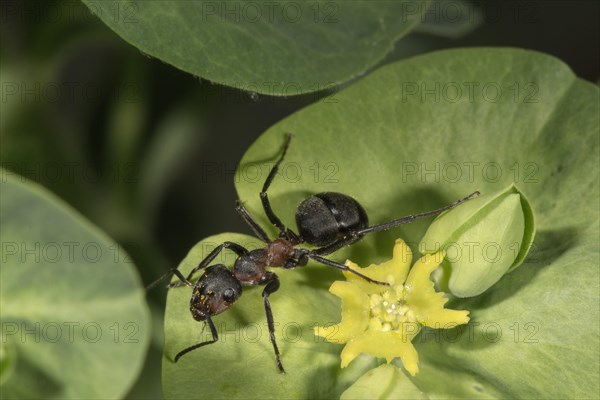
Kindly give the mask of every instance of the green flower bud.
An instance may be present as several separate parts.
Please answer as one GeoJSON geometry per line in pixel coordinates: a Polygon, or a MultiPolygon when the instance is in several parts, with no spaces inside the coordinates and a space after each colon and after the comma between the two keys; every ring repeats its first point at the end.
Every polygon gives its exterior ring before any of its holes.
{"type": "Polygon", "coordinates": [[[526,197],[512,184],[506,189],[499,192],[481,196],[444,213],[437,217],[427,231],[419,245],[420,252],[424,254],[434,253],[440,250],[446,250],[446,257],[443,262],[443,273],[440,282],[446,281],[448,286],[447,290],[458,297],[471,297],[481,294],[497,282],[502,276],[518,267],[524,260],[532,244],[535,233],[534,216],[526,197]]]}

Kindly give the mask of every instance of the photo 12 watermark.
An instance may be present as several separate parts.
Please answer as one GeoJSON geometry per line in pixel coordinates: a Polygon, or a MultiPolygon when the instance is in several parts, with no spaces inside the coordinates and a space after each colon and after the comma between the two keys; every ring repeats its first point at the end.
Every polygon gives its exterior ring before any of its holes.
{"type": "MultiPolygon", "coordinates": [[[[494,343],[501,341],[510,341],[514,343],[535,344],[540,343],[539,334],[541,323],[533,321],[524,322],[520,321],[500,322],[490,321],[484,322],[472,321],[464,325],[459,325],[452,323],[430,327],[423,327],[415,322],[403,323],[402,338],[404,342],[414,341],[427,342],[431,341],[439,343],[443,342],[455,343],[460,341],[494,343]],[[414,334],[420,332],[420,336],[413,340],[414,334]]],[[[276,339],[292,343],[298,342],[302,340],[316,342],[320,342],[334,337],[338,330],[338,322],[320,323],[315,323],[309,326],[295,322],[274,322],[274,331],[276,339]],[[328,336],[324,338],[314,335],[315,327],[328,327],[328,336]]],[[[219,333],[219,342],[228,343],[255,343],[268,340],[270,335],[267,322],[252,322],[248,323],[215,321],[214,323],[219,333]]],[[[212,335],[207,329],[203,329],[197,340],[200,342],[212,340],[212,335]]]]}
{"type": "Polygon", "coordinates": [[[251,23],[251,24],[283,22],[293,24],[304,22],[319,24],[335,24],[339,22],[340,8],[340,2],[328,1],[324,2],[320,1],[205,1],[201,3],[200,21],[205,23],[214,20],[222,22],[251,23]]]}
{"type": "Polygon", "coordinates": [[[68,184],[87,183],[94,184],[102,182],[107,183],[136,183],[139,179],[140,168],[138,164],[133,162],[113,163],[105,165],[102,169],[98,169],[88,164],[76,161],[66,161],[58,162],[52,161],[42,162],[33,161],[29,162],[1,162],[0,182],[4,183],[8,181],[9,177],[24,182],[28,179],[38,182],[51,183],[64,183],[68,184]]]}
{"type": "Polygon", "coordinates": [[[39,104],[52,104],[56,103],[67,104],[78,104],[83,103],[100,104],[107,98],[115,102],[128,103],[138,103],[142,100],[141,84],[137,82],[124,82],[117,86],[108,88],[106,83],[90,81],[40,81],[11,80],[0,83],[0,103],[39,104]]]}
{"type": "Polygon", "coordinates": [[[481,181],[492,183],[500,182],[504,178],[509,178],[516,183],[539,183],[540,179],[539,175],[540,169],[539,165],[534,162],[515,162],[509,165],[505,165],[498,162],[492,161],[430,162],[417,162],[405,161],[401,163],[401,179],[403,183],[416,180],[421,183],[449,183],[466,182],[471,183],[481,181]]]}
{"type": "Polygon", "coordinates": [[[539,1],[517,0],[487,0],[480,5],[476,5],[472,2],[460,0],[449,0],[447,1],[432,1],[426,8],[422,3],[410,1],[401,1],[402,21],[406,22],[417,19],[422,23],[451,24],[475,24],[484,23],[493,24],[502,22],[528,24],[539,22],[541,11],[539,1]]]}
{"type": "MultiPolygon", "coordinates": [[[[275,162],[267,163],[248,163],[240,165],[221,162],[207,162],[198,163],[198,169],[199,179],[200,183],[215,182],[226,183],[233,182],[237,183],[241,182],[252,183],[264,182],[275,164],[275,162]]],[[[320,161],[299,163],[295,162],[284,162],[279,165],[275,179],[290,183],[307,182],[335,184],[339,182],[339,175],[340,169],[339,164],[329,161],[321,162],[320,161]]]]}
{"type": "MultiPolygon", "coordinates": [[[[124,263],[133,263],[133,261],[118,243],[111,243],[88,241],[74,241],[50,241],[46,242],[34,241],[0,241],[1,255],[0,257],[3,264],[17,265],[18,264],[30,264],[51,265],[51,264],[102,263],[100,262],[117,264],[124,263]]],[[[140,248],[139,244],[132,242],[123,243],[130,249],[135,247],[140,248]]]]}
{"type": "Polygon", "coordinates": [[[16,341],[22,343],[56,343],[60,342],[65,343],[72,343],[81,342],[90,343],[107,342],[117,343],[136,344],[140,342],[140,328],[138,323],[130,321],[126,322],[111,321],[102,323],[93,321],[62,321],[40,322],[19,322],[3,321],[1,324],[1,339],[3,344],[12,341],[16,341]]]}
{"type": "Polygon", "coordinates": [[[489,81],[485,82],[473,81],[411,81],[400,84],[401,103],[413,102],[430,103],[457,103],[461,102],[472,103],[488,103],[511,102],[519,104],[534,104],[540,102],[540,89],[536,82],[497,82],[489,81]]]}

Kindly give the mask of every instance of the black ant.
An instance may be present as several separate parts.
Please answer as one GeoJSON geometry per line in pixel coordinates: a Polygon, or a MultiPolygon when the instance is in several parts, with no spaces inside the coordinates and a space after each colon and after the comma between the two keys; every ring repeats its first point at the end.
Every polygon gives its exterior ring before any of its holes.
{"type": "Polygon", "coordinates": [[[185,278],[175,267],[146,288],[149,290],[166,277],[175,274],[181,282],[172,283],[167,287],[178,287],[184,284],[192,288],[193,292],[190,304],[190,310],[194,319],[198,321],[206,321],[211,331],[212,340],[199,343],[184,349],[175,356],[175,363],[188,352],[217,341],[218,336],[212,317],[226,310],[241,296],[243,286],[266,285],[262,293],[270,337],[274,350],[279,371],[284,372],[275,338],[273,316],[268,296],[276,291],[280,287],[278,276],[265,267],[281,267],[288,269],[306,265],[309,259],[313,260],[331,267],[350,272],[372,283],[387,285],[387,283],[376,281],[346,266],[323,257],[359,240],[368,233],[386,230],[413,221],[418,218],[435,215],[452,208],[478,195],[477,191],[462,199],[442,208],[418,214],[408,216],[378,225],[368,226],[368,217],[362,206],[352,197],[340,193],[330,192],[319,193],[304,200],[297,209],[295,216],[299,234],[284,226],[271,207],[267,192],[288,149],[292,136],[288,133],[281,155],[267,177],[260,194],[262,205],[269,220],[279,231],[279,237],[271,241],[266,233],[238,200],[236,210],[250,227],[258,238],[265,242],[264,248],[249,251],[239,244],[232,242],[225,242],[219,245],[207,256],[185,278]],[[229,249],[238,255],[232,271],[222,264],[207,267],[223,249],[229,249]],[[196,282],[192,284],[191,280],[196,271],[207,268],[196,282]],[[295,246],[305,243],[318,248],[309,249],[295,246]]]}

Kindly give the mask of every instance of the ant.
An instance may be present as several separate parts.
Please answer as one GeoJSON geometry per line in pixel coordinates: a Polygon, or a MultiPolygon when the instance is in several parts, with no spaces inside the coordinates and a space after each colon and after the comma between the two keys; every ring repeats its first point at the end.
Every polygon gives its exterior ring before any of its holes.
{"type": "Polygon", "coordinates": [[[269,296],[280,288],[278,275],[264,268],[269,267],[281,267],[291,269],[306,265],[309,259],[331,267],[352,273],[372,283],[384,285],[389,283],[376,281],[342,264],[323,257],[358,241],[368,233],[382,231],[425,217],[439,214],[479,195],[478,191],[445,207],[423,213],[406,216],[386,223],[369,226],[366,212],[354,198],[344,194],[332,192],[318,193],[304,200],[298,207],[295,217],[299,234],[286,227],[272,209],[267,192],[286,154],[293,135],[288,134],[280,156],[267,177],[260,194],[262,205],[268,219],[279,231],[279,237],[272,241],[239,200],[236,205],[236,210],[251,228],[256,236],[266,244],[264,248],[249,251],[239,244],[227,241],[219,245],[198,264],[185,278],[177,268],[172,269],[147,287],[148,291],[169,275],[175,274],[181,281],[169,284],[169,288],[186,285],[192,288],[190,310],[194,319],[199,322],[206,321],[212,334],[212,340],[202,342],[183,349],[175,357],[175,362],[190,351],[218,341],[218,336],[212,317],[228,309],[242,295],[242,286],[265,285],[262,294],[271,342],[275,353],[278,370],[285,373],[274,333],[274,323],[269,296]],[[238,255],[231,272],[224,264],[209,265],[223,249],[228,249],[238,255]],[[195,283],[190,282],[195,273],[207,268],[195,283]],[[317,247],[311,249],[296,246],[304,243],[317,247]]]}

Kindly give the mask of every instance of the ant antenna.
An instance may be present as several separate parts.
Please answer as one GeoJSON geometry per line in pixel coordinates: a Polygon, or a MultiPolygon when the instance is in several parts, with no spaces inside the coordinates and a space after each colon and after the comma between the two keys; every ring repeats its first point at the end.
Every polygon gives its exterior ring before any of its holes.
{"type": "Polygon", "coordinates": [[[439,214],[443,212],[451,209],[479,195],[480,193],[479,191],[475,191],[467,196],[450,204],[447,206],[434,210],[422,213],[407,216],[385,223],[365,228],[356,232],[359,235],[363,235],[372,232],[384,231],[392,228],[402,224],[409,223],[415,220],[420,218],[439,214]]]}
{"type": "Polygon", "coordinates": [[[146,287],[146,293],[147,293],[155,287],[162,281],[166,278],[174,274],[179,278],[182,283],[188,286],[192,287],[193,285],[190,281],[183,276],[178,270],[177,268],[172,268],[156,280],[150,284],[146,287]]]}

